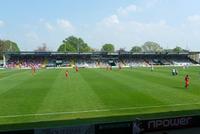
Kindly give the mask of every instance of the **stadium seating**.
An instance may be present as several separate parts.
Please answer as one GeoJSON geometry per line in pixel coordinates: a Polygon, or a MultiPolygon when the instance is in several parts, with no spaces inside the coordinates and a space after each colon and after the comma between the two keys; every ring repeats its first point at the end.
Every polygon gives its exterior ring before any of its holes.
{"type": "Polygon", "coordinates": [[[48,52],[47,54],[34,53],[31,55],[27,54],[19,55],[21,54],[14,55],[10,54],[7,59],[6,66],[8,68],[20,68],[25,69],[30,68],[32,64],[33,65],[37,68],[42,68],[46,67],[50,68],[61,67],[72,67],[75,65],[79,66],[77,67],[89,68],[93,68],[106,67],[109,65],[118,67],[119,65],[123,67],[148,67],[152,65],[170,65],[183,66],[190,65],[194,64],[190,58],[186,55],[177,54],[169,55],[164,54],[160,55],[155,54],[147,55],[149,54],[131,55],[132,54],[126,55],[120,55],[117,53],[113,55],[104,55],[106,54],[95,56],[90,53],[86,53],[82,54],[80,53],[76,53],[72,55],[60,54],[53,53],[55,54],[50,56],[48,52]]]}

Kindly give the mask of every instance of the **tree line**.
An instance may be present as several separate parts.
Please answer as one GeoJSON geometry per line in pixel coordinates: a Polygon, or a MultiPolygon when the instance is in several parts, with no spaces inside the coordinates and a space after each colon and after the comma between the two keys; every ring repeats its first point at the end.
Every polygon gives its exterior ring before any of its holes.
{"type": "MultiPolygon", "coordinates": [[[[68,38],[64,39],[62,43],[59,47],[57,51],[60,52],[92,52],[96,50],[92,48],[86,43],[85,43],[83,39],[75,37],[76,36],[69,36],[68,38]]],[[[130,52],[138,53],[145,52],[164,52],[162,51],[171,52],[183,52],[188,51],[178,46],[172,49],[165,49],[160,46],[161,45],[157,43],[152,41],[147,41],[141,46],[133,46],[130,52]]],[[[100,51],[105,52],[111,52],[109,53],[116,52],[125,52],[127,51],[123,48],[118,49],[120,50],[115,50],[115,45],[110,43],[108,43],[103,45],[100,51]]]]}
{"type": "MultiPolygon", "coordinates": [[[[57,50],[59,52],[92,52],[97,51],[91,47],[81,38],[73,36],[68,36],[70,37],[65,38],[60,45],[57,50]]],[[[164,52],[162,51],[169,52],[183,52],[188,51],[178,46],[172,49],[166,49],[162,48],[160,44],[156,42],[151,41],[147,41],[141,46],[136,46],[138,45],[133,46],[130,52],[136,53],[147,52],[164,52]]],[[[9,40],[0,40],[0,52],[16,52],[20,51],[20,50],[17,43],[14,42],[9,40]]],[[[115,45],[110,43],[108,43],[103,45],[100,51],[105,52],[125,52],[127,51],[123,48],[118,49],[120,50],[115,50],[115,45]]],[[[33,51],[49,51],[49,50],[46,44],[44,43],[39,47],[35,50],[33,51]]]]}

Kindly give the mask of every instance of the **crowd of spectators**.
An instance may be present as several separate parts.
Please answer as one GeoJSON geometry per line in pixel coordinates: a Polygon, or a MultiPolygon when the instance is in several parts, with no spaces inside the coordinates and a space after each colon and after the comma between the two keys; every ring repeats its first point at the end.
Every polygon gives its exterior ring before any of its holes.
{"type": "Polygon", "coordinates": [[[160,57],[150,56],[130,57],[123,57],[116,59],[112,59],[112,57],[101,59],[92,59],[91,57],[87,56],[72,57],[64,56],[59,56],[53,55],[55,56],[17,56],[19,57],[14,56],[10,56],[10,57],[6,62],[6,67],[9,68],[31,68],[32,64],[33,65],[37,68],[54,67],[70,67],[75,65],[79,67],[92,68],[102,67],[106,67],[110,65],[113,66],[131,67],[145,67],[153,65],[176,65],[180,66],[189,65],[193,64],[191,60],[186,56],[172,56],[170,57],[166,56],[160,57]]]}

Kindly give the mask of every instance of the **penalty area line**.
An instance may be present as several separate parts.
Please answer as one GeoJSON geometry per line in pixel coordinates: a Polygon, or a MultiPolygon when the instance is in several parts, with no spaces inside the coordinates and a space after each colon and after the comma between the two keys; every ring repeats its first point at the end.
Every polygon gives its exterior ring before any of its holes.
{"type": "Polygon", "coordinates": [[[25,117],[43,116],[59,115],[72,114],[90,113],[95,112],[106,112],[115,111],[130,110],[142,109],[155,108],[169,107],[180,106],[196,105],[200,105],[200,103],[188,103],[186,104],[181,104],[165,105],[161,105],[151,106],[147,106],[131,107],[117,108],[113,109],[115,108],[111,109],[101,109],[91,110],[75,111],[55,112],[43,113],[27,114],[10,115],[4,115],[6,116],[2,115],[0,117],[0,119],[6,118],[10,118],[25,117]]]}

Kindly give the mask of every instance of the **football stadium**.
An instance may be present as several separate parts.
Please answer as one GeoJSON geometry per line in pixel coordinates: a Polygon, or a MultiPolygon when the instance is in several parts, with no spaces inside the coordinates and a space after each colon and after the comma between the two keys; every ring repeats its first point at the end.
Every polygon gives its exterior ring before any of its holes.
{"type": "Polygon", "coordinates": [[[74,1],[70,0],[49,1],[45,0],[19,0],[15,1],[7,0],[2,0],[0,11],[0,134],[189,134],[200,134],[200,128],[200,29],[200,1],[194,0],[124,0],[87,0],[83,1],[79,0],[74,1]]]}
{"type": "MultiPolygon", "coordinates": [[[[3,130],[31,130],[35,128],[54,128],[66,126],[79,126],[89,124],[88,133],[92,133],[93,129],[90,125],[104,123],[131,121],[139,118],[141,121],[147,119],[169,117],[198,115],[200,106],[199,98],[200,94],[199,87],[200,87],[199,56],[199,52],[169,53],[133,53],[129,52],[113,53],[100,52],[86,53],[71,53],[49,52],[5,52],[3,55],[3,61],[0,80],[1,84],[0,97],[1,103],[0,128],[3,130]],[[184,78],[187,74],[190,76],[191,82],[188,88],[185,88],[185,82],[184,78]],[[178,75],[173,75],[173,68],[177,69],[178,75]],[[33,74],[32,64],[36,69],[33,74]],[[68,76],[66,76],[66,69],[68,72],[68,76]]],[[[42,130],[37,130],[37,133],[41,133],[42,130]]],[[[68,132],[73,130],[64,130],[68,132]]],[[[85,132],[84,128],[82,131],[85,132]]]]}

